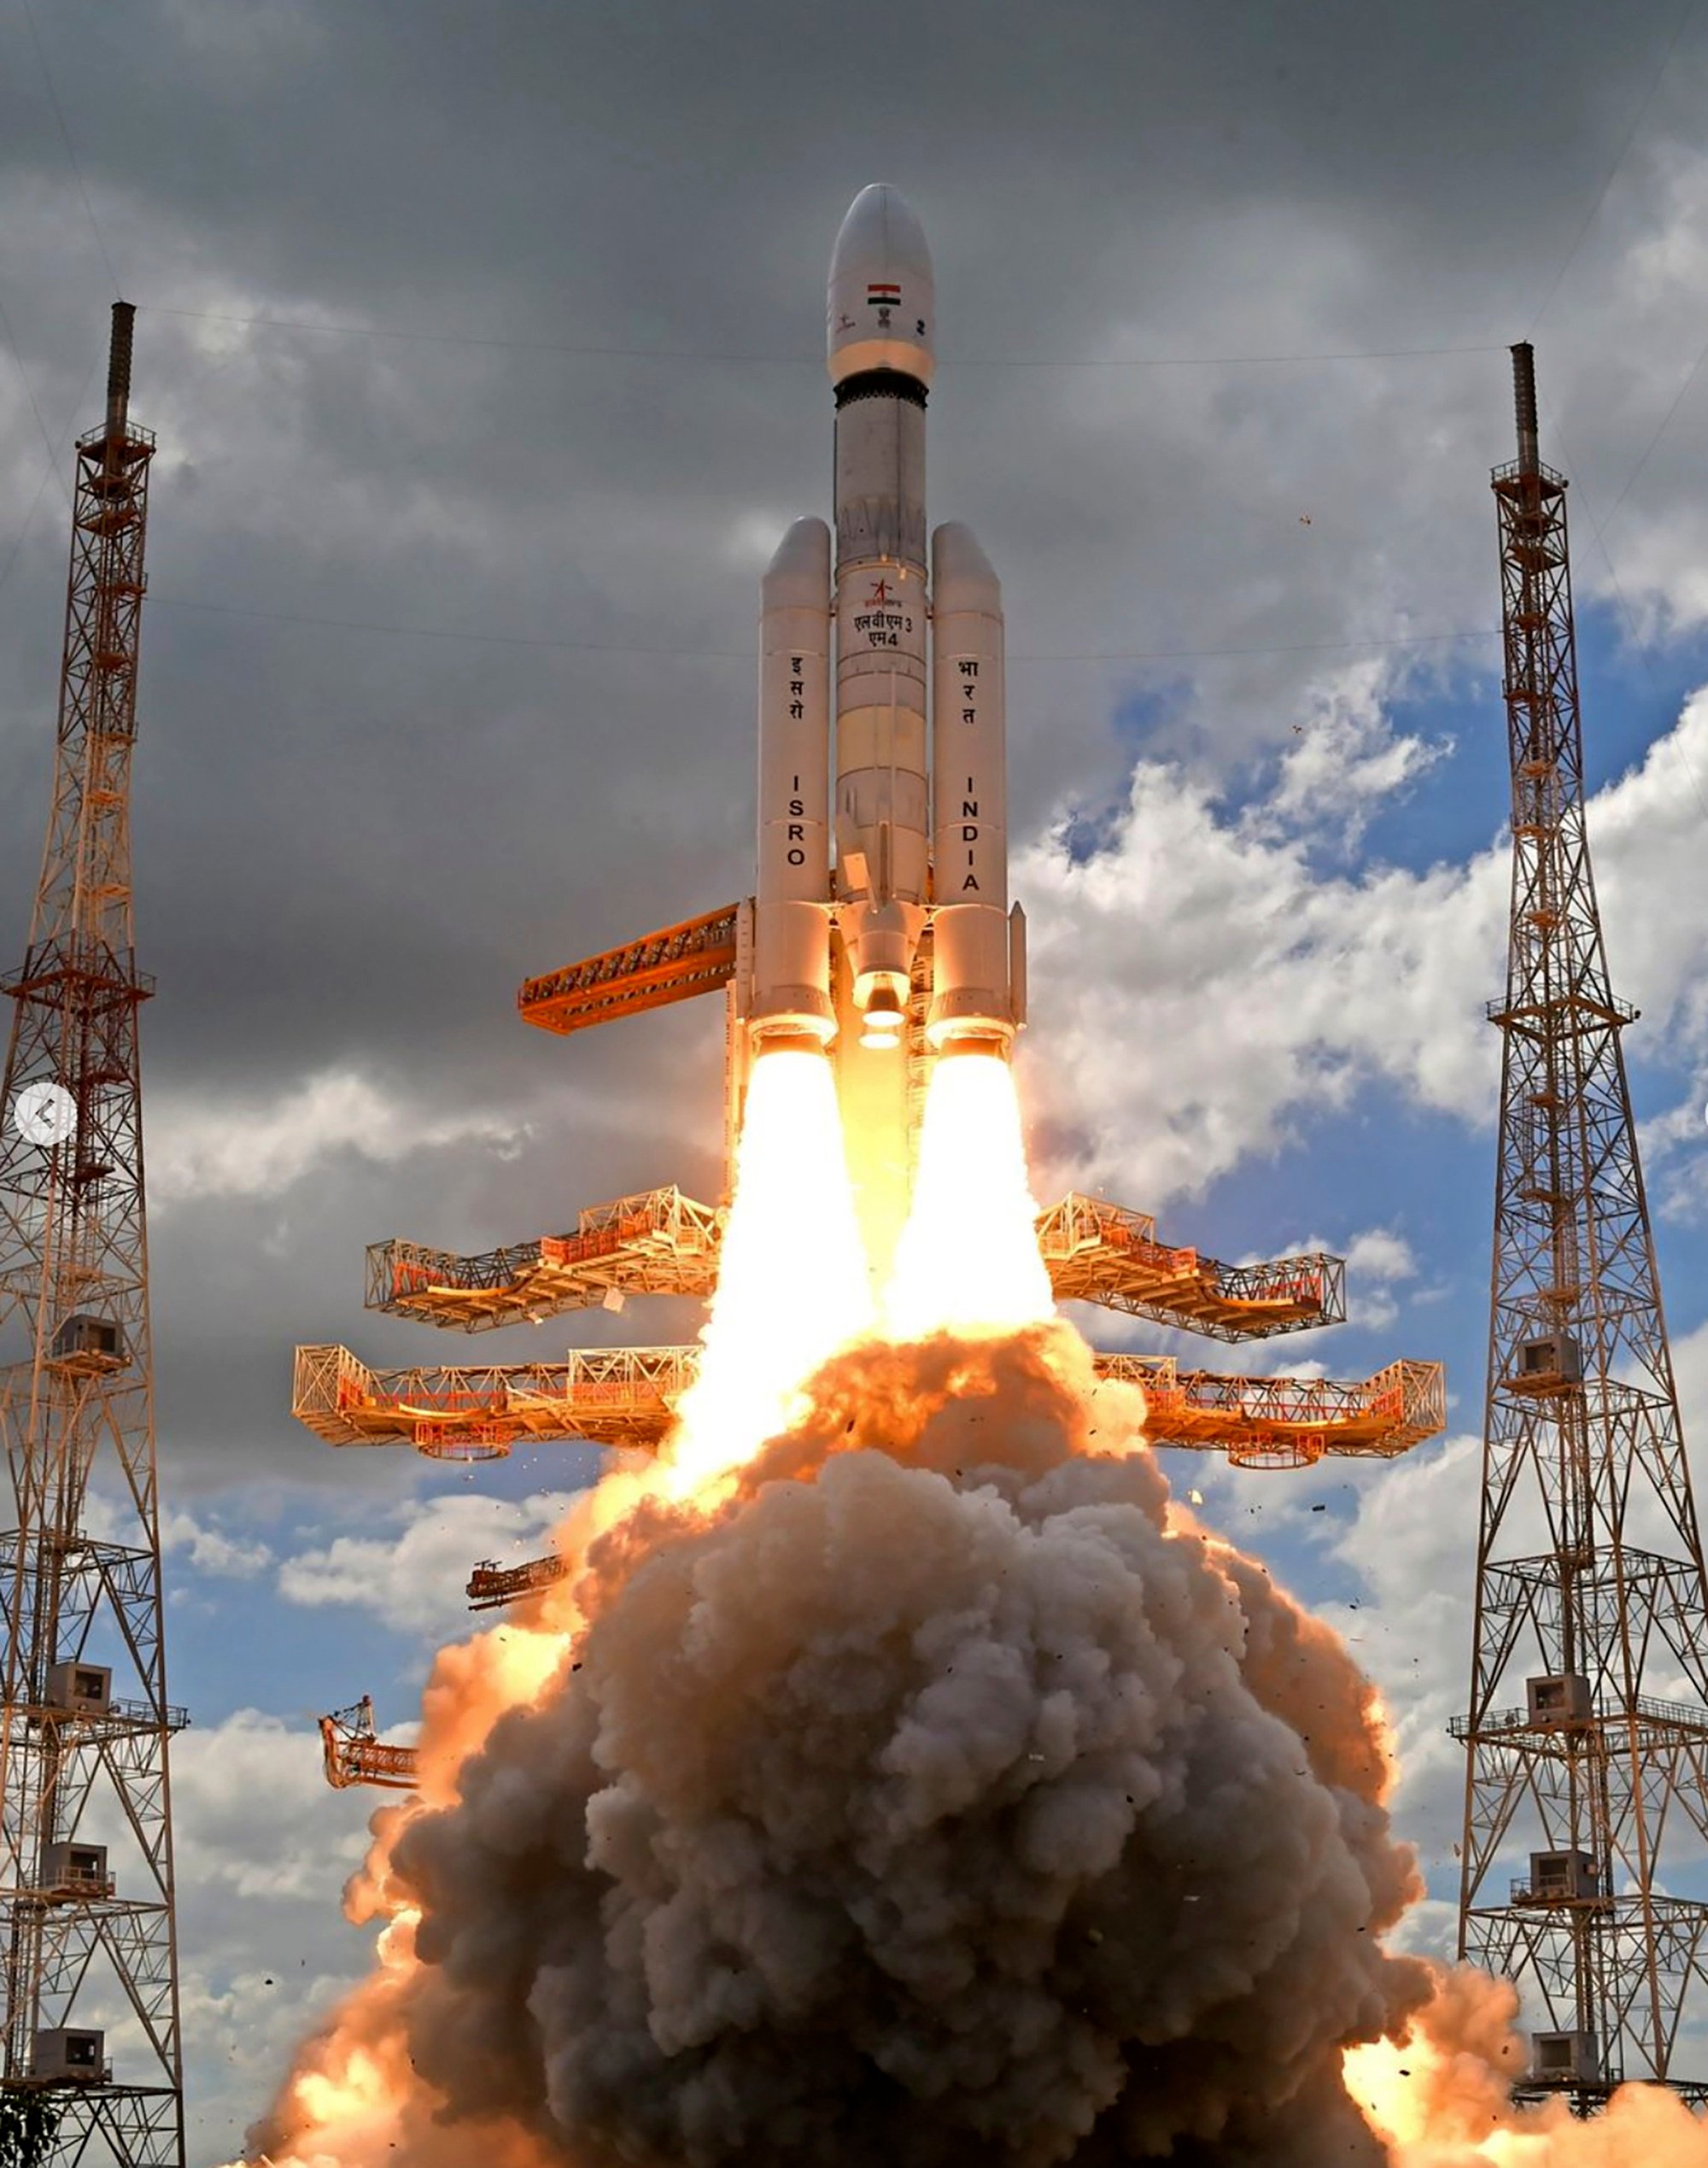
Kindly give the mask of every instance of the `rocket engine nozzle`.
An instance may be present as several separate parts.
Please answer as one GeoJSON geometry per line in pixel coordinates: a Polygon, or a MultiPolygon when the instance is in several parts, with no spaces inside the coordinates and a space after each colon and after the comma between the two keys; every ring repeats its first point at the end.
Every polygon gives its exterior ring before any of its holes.
{"type": "Polygon", "coordinates": [[[854,1003],[869,1032],[898,1034],[904,1029],[911,989],[913,960],[926,920],[924,907],[892,898],[879,901],[861,899],[839,905],[838,921],[852,976],[854,1003]]]}

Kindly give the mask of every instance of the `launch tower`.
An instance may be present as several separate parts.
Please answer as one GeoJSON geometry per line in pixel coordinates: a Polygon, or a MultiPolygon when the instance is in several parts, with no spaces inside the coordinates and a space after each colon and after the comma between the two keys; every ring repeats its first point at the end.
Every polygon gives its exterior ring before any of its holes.
{"type": "Polygon", "coordinates": [[[0,1709],[0,1961],[4,2006],[0,2101],[41,2144],[38,2161],[112,2161],[125,2168],[178,2168],[184,2145],[167,1743],[184,1717],[167,1702],[149,1315],[137,1012],[153,982],[136,968],[128,817],[151,438],[127,414],[133,309],[114,304],[106,419],[79,443],[54,789],[41,876],[24,964],[4,984],[15,1004],[0,1110],[0,1425],[13,1496],[11,1526],[0,1538],[0,1600],[4,1605],[3,1709],[0,1709]]]}
{"type": "Polygon", "coordinates": [[[1528,2092],[1565,2095],[1580,2114],[1595,2110],[1621,2080],[1664,2081],[1694,2101],[1708,2097],[1708,2084],[1680,2079],[1672,2066],[1682,2023],[1708,1972],[1708,1905],[1673,1894],[1680,1864],[1708,1837],[1708,1597],[1620,1039],[1636,1012],[1611,993],[1588,847],[1564,478],[1540,461],[1532,349],[1513,348],[1518,458],[1493,472],[1500,544],[1513,858],[1507,989],[1489,1012],[1503,1034],[1491,1329],[1470,1711],[1454,1728],[1468,1749],[1459,1946],[1462,1955],[1518,1983],[1533,2025],[1528,2092]]]}

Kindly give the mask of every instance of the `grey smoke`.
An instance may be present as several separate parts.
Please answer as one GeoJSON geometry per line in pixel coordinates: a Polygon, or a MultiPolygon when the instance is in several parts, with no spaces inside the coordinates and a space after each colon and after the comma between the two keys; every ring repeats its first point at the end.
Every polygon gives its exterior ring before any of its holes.
{"type": "Polygon", "coordinates": [[[1368,1691],[1343,1649],[1248,1560],[1179,1523],[1155,1460],[1133,1444],[1130,1405],[1064,1380],[1065,1327],[992,1343],[870,1348],[839,1358],[819,1379],[811,1418],[768,1450],[713,1518],[651,1504],[594,1545],[578,1598],[588,1626],[543,1701],[505,1716],[463,1774],[460,1802],[407,1831],[395,1866],[421,1906],[420,1971],[406,2005],[412,2061],[444,2095],[452,2124],[513,2117],[562,2162],[936,2168],[967,2162],[1359,2165],[1383,2159],[1339,2085],[1339,2048],[1394,2027],[1429,1991],[1422,1966],[1384,1954],[1378,1939],[1416,1890],[1411,1855],[1390,1837],[1368,1691]]]}

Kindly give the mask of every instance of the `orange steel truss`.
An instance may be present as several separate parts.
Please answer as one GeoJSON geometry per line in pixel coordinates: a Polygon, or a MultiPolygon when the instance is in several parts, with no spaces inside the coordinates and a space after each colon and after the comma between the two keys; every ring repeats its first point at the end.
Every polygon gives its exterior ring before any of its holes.
{"type": "Polygon", "coordinates": [[[1073,1192],[1038,1221],[1039,1244],[1057,1300],[1083,1300],[1225,1341],[1240,1341],[1344,1321],[1344,1262],[1318,1252],[1237,1268],[1156,1239],[1154,1217],[1073,1192]]]}
{"type": "Polygon", "coordinates": [[[418,1757],[415,1748],[384,1743],[377,1738],[372,1698],[365,1695],[356,1704],[320,1717],[319,1726],[323,1744],[325,1772],[329,1784],[337,1790],[365,1784],[408,1790],[415,1786],[418,1757]]]}
{"type": "Polygon", "coordinates": [[[496,1560],[480,1560],[473,1568],[465,1592],[471,1612],[497,1608],[535,1593],[566,1578],[570,1569],[568,1560],[554,1553],[506,1568],[496,1560]]]}
{"type": "Polygon", "coordinates": [[[1099,1377],[1136,1384],[1146,1395],[1146,1433],[1152,1444],[1224,1450],[1234,1466],[1283,1470],[1309,1466],[1326,1455],[1345,1457],[1394,1457],[1444,1429],[1446,1419],[1444,1374],[1441,1363],[1398,1359],[1362,1383],[1278,1376],[1255,1378],[1181,1368],[1173,1357],[1099,1354],[1096,1359],[1099,1377]]]}
{"type": "Polygon", "coordinates": [[[718,990],[728,983],[736,970],[739,905],[731,905],[524,982],[518,993],[518,1009],[524,1021],[562,1035],[718,990]]]}
{"type": "Polygon", "coordinates": [[[429,1457],[472,1462],[504,1457],[517,1441],[552,1442],[580,1440],[616,1447],[652,1449],[659,1442],[676,1401],[690,1380],[696,1351],[680,1347],[576,1351],[567,1362],[375,1370],[341,1346],[302,1346],[296,1350],[292,1413],[330,1445],[346,1446],[411,1444],[429,1457]]]}
{"type": "MultiPolygon", "coordinates": [[[[369,1246],[366,1307],[470,1332],[530,1321],[636,1294],[711,1295],[724,1215],[671,1187],[626,1197],[581,1212],[576,1231],[465,1256],[397,1239],[369,1246]]],[[[1319,1252],[1238,1267],[1157,1241],[1152,1216],[1074,1192],[1038,1217],[1039,1244],[1057,1300],[1083,1300],[1232,1343],[1337,1323],[1345,1315],[1343,1262],[1319,1252]]]]}
{"type": "MultiPolygon", "coordinates": [[[[1361,1384],[1279,1378],[1255,1380],[1179,1368],[1173,1358],[1113,1354],[1097,1357],[1099,1376],[1138,1386],[1146,1396],[1148,1432],[1154,1444],[1224,1450],[1231,1464],[1247,1468],[1296,1469],[1313,1465],[1324,1456],[1394,1458],[1445,1427],[1444,1377],[1441,1364],[1398,1360],[1361,1384]]],[[[471,1611],[489,1610],[521,1602],[564,1579],[571,1568],[563,1556],[555,1553],[506,1567],[492,1559],[477,1563],[465,1590],[471,1611]]]]}
{"type": "Polygon", "coordinates": [[[713,1285],[722,1215],[670,1187],[627,1197],[582,1211],[575,1231],[466,1257],[395,1239],[368,1247],[366,1307],[471,1333],[609,1304],[614,1297],[652,1292],[707,1298],[713,1285]]]}
{"type": "MultiPolygon", "coordinates": [[[[645,1450],[657,1447],[693,1373],[699,1351],[686,1347],[572,1351],[566,1362],[375,1370],[338,1345],[298,1348],[292,1414],[328,1443],[336,1446],[410,1445],[430,1457],[476,1461],[502,1457],[515,1442],[585,1442],[645,1450]]],[[[1237,1466],[1296,1468],[1325,1456],[1392,1456],[1445,1427],[1444,1376],[1440,1364],[1400,1360],[1362,1383],[1241,1376],[1182,1368],[1173,1357],[1117,1354],[1096,1356],[1099,1377],[1138,1385],[1148,1397],[1147,1433],[1152,1444],[1222,1450],[1237,1466]]]]}

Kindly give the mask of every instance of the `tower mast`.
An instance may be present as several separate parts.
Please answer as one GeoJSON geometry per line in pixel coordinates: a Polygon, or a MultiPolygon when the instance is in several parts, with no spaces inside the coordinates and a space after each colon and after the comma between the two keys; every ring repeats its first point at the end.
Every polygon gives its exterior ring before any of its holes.
{"type": "Polygon", "coordinates": [[[168,1762],[169,1736],[184,1720],[166,1698],[137,1014],[153,987],[134,962],[129,816],[151,436],[128,418],[133,308],[114,305],[106,418],[79,442],[55,776],[44,859],[24,964],[3,987],[15,1004],[0,1108],[0,1429],[12,1491],[11,1526],[0,1538],[4,1649],[0,1745],[0,2109],[22,2117],[45,2162],[73,2159],[180,2168],[184,2143],[168,1762]]]}
{"type": "Polygon", "coordinates": [[[1708,1596],[1620,1038],[1637,1013],[1611,993],[1588,846],[1564,478],[1540,461],[1532,348],[1513,347],[1518,458],[1492,474],[1500,532],[1513,858],[1507,991],[1489,1012],[1504,1034],[1490,1333],[1470,1712],[1453,1727],[1467,1748],[1459,1954],[1518,1982],[1533,2027],[1527,2092],[1565,2095],[1580,2114],[1592,2112],[1621,2080],[1663,2081],[1694,2101],[1708,2090],[1673,2071],[1682,2018],[1708,1978],[1708,1906],[1670,1895],[1681,1862],[1708,1843],[1708,1596]]]}

